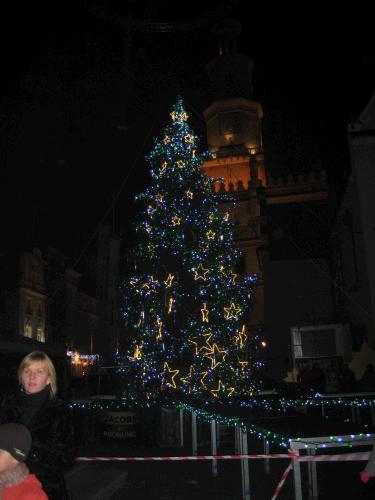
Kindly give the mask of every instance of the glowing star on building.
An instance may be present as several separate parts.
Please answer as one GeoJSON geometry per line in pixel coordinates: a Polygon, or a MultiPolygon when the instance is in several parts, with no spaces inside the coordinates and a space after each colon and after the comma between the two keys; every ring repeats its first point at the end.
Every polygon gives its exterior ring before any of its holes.
{"type": "Polygon", "coordinates": [[[225,222],[226,220],[226,223],[229,219],[229,214],[230,216],[229,212],[225,212],[224,216],[223,218],[225,222]]]}
{"type": "Polygon", "coordinates": [[[199,352],[202,351],[204,351],[204,355],[208,354],[209,353],[213,353],[213,347],[210,343],[210,339],[211,339],[213,335],[211,332],[207,332],[203,334],[203,337],[205,337],[205,344],[200,347],[199,352]]]}
{"type": "Polygon", "coordinates": [[[208,317],[209,309],[208,311],[206,303],[204,303],[204,307],[201,309],[202,317],[202,321],[207,323],[209,322],[208,317]]]}
{"type": "Polygon", "coordinates": [[[234,303],[231,303],[230,307],[224,308],[225,314],[225,318],[228,319],[237,319],[237,315],[241,312],[242,309],[238,307],[238,309],[234,303]]]}
{"type": "Polygon", "coordinates": [[[215,232],[211,230],[209,230],[209,232],[208,230],[206,234],[207,238],[207,239],[212,240],[213,240],[215,236],[215,232]]]}
{"type": "Polygon", "coordinates": [[[197,280],[201,279],[204,281],[206,281],[207,277],[205,276],[208,274],[209,270],[202,267],[204,266],[200,263],[196,269],[193,269],[194,273],[195,271],[195,275],[194,279],[197,280]]]}
{"type": "Polygon", "coordinates": [[[176,163],[177,167],[182,168],[185,166],[185,162],[182,160],[177,160],[176,163]]]}
{"type": "Polygon", "coordinates": [[[164,282],[165,286],[169,288],[172,286],[172,283],[174,279],[174,275],[170,273],[169,273],[167,278],[164,282]]]}
{"type": "Polygon", "coordinates": [[[155,246],[151,244],[147,244],[149,245],[147,246],[148,250],[150,253],[154,251],[153,250],[155,249],[155,246]]]}
{"type": "Polygon", "coordinates": [[[162,173],[163,172],[165,172],[168,166],[168,163],[165,161],[164,161],[161,166],[162,173]]]}
{"type": "Polygon", "coordinates": [[[193,199],[193,192],[190,191],[190,190],[186,190],[188,191],[185,191],[186,197],[189,199],[193,199]]]}
{"type": "Polygon", "coordinates": [[[181,370],[171,370],[167,362],[165,362],[164,365],[164,372],[161,373],[164,374],[168,374],[166,375],[170,377],[170,380],[166,382],[167,385],[173,388],[176,388],[176,385],[175,378],[179,372],[181,370]]]}
{"type": "Polygon", "coordinates": [[[172,223],[175,227],[176,226],[181,224],[181,218],[177,216],[174,216],[172,219],[172,223]]]}
{"type": "Polygon", "coordinates": [[[166,144],[170,143],[170,137],[166,135],[163,140],[164,145],[168,145],[166,144]]]}

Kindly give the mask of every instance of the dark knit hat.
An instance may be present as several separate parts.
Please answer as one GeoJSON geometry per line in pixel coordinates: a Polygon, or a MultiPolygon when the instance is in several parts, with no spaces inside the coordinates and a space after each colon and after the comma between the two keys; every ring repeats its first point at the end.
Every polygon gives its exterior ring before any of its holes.
{"type": "Polygon", "coordinates": [[[0,425],[0,450],[6,451],[14,457],[17,461],[22,462],[25,460],[30,450],[32,441],[31,435],[28,429],[24,425],[16,423],[10,423],[6,424],[0,425]]]}

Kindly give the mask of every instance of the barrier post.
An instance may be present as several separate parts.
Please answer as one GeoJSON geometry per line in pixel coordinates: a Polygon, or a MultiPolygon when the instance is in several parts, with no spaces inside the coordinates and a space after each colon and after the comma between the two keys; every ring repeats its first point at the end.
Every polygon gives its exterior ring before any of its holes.
{"type": "MultiPolygon", "coordinates": [[[[309,489],[309,500],[314,500],[318,499],[318,488],[317,475],[316,466],[317,466],[316,462],[311,461],[313,462],[308,462],[308,467],[309,489]]],[[[316,454],[316,450],[313,448],[308,448],[308,454],[309,456],[313,456],[316,454]]]]}
{"type": "MultiPolygon", "coordinates": [[[[242,496],[243,500],[250,500],[250,490],[249,475],[248,458],[241,458],[241,467],[242,489],[242,496]]],[[[242,455],[248,454],[247,429],[242,427],[237,427],[239,435],[240,453],[242,455]]]]}
{"type": "MultiPolygon", "coordinates": [[[[217,439],[217,434],[216,421],[212,419],[211,424],[211,453],[213,456],[217,455],[217,442],[216,437],[217,439]]],[[[212,463],[212,472],[213,476],[217,476],[218,474],[218,467],[217,460],[213,458],[212,463]]]]}
{"type": "MultiPolygon", "coordinates": [[[[298,460],[294,460],[293,463],[293,470],[294,484],[295,500],[302,500],[302,495],[301,474],[300,463],[298,460]]],[[[300,443],[295,442],[291,441],[290,445],[292,453],[293,452],[298,454],[296,455],[300,455],[300,449],[301,447],[300,443]]]]}
{"type": "Polygon", "coordinates": [[[238,425],[236,424],[234,424],[235,430],[235,454],[239,454],[240,453],[239,438],[238,425]]]}
{"type": "MultiPolygon", "coordinates": [[[[269,440],[265,437],[263,439],[263,448],[264,454],[269,454],[269,450],[270,446],[269,440]]],[[[270,473],[270,460],[265,458],[264,463],[265,472],[268,474],[270,473]]]]}
{"type": "Polygon", "coordinates": [[[183,447],[184,445],[184,410],[181,408],[179,411],[179,415],[180,433],[180,447],[183,447]]]}
{"type": "Polygon", "coordinates": [[[192,412],[192,454],[193,456],[197,456],[197,428],[196,417],[196,413],[192,412]]]}

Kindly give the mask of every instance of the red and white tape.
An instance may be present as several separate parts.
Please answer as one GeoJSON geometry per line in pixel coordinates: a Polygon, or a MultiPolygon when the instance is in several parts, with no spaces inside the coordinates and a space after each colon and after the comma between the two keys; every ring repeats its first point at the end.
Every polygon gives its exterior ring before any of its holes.
{"type": "Polygon", "coordinates": [[[294,464],[290,463],[284,472],[281,479],[276,488],[274,494],[271,499],[271,500],[275,500],[278,496],[282,488],[289,473],[293,466],[293,465],[294,464]]]}
{"type": "Polygon", "coordinates": [[[363,453],[356,453],[329,455],[314,455],[300,456],[294,453],[284,454],[253,454],[231,455],[207,455],[185,456],[150,456],[138,457],[134,456],[124,457],[100,457],[96,456],[90,457],[76,457],[76,461],[151,461],[181,461],[214,460],[253,459],[278,459],[285,458],[303,462],[331,461],[363,461],[368,460],[371,452],[365,452],[363,453]]]}
{"type": "Polygon", "coordinates": [[[266,454],[258,454],[254,455],[246,454],[241,455],[212,455],[182,456],[156,456],[136,457],[132,456],[128,457],[76,457],[76,461],[189,461],[206,460],[249,459],[290,458],[294,458],[294,455],[288,454],[274,454],[270,455],[266,454]]]}

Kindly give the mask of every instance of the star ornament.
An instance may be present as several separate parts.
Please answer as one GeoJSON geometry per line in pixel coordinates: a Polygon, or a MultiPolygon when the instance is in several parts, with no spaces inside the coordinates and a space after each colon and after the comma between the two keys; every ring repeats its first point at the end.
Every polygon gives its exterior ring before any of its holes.
{"type": "Polygon", "coordinates": [[[210,360],[211,358],[211,369],[215,369],[220,363],[224,362],[226,357],[228,353],[224,350],[220,350],[216,343],[213,346],[212,352],[205,354],[210,360]]]}
{"type": "Polygon", "coordinates": [[[186,112],[180,113],[178,113],[174,111],[171,113],[170,114],[172,121],[174,121],[178,120],[184,122],[188,120],[188,116],[186,112]]]}
{"type": "Polygon", "coordinates": [[[169,380],[165,383],[169,386],[173,388],[176,388],[176,385],[175,378],[179,372],[181,370],[171,370],[167,362],[165,362],[164,365],[164,370],[162,373],[163,375],[166,374],[166,376],[170,377],[169,380]]]}
{"type": "Polygon", "coordinates": [[[177,159],[176,164],[178,168],[183,168],[185,166],[185,162],[182,160],[178,160],[177,159]]]}
{"type": "Polygon", "coordinates": [[[174,279],[174,275],[170,273],[169,273],[167,278],[164,282],[165,286],[169,288],[172,286],[172,283],[174,279]]]}
{"type": "Polygon", "coordinates": [[[199,374],[203,376],[200,378],[200,382],[201,386],[205,389],[207,389],[207,387],[204,382],[204,379],[207,377],[208,373],[209,372],[206,371],[202,372],[199,374]]]}
{"type": "Polygon", "coordinates": [[[213,240],[215,236],[215,232],[211,230],[207,231],[206,235],[208,240],[213,240]]]}
{"type": "Polygon", "coordinates": [[[204,303],[204,307],[201,309],[202,317],[202,322],[209,322],[208,317],[209,309],[208,311],[206,303],[204,303]]]}
{"type": "Polygon", "coordinates": [[[193,365],[190,365],[190,369],[188,373],[185,377],[181,377],[180,380],[185,383],[189,383],[191,378],[192,378],[193,372],[193,365]]]}
{"type": "Polygon", "coordinates": [[[156,196],[156,200],[158,204],[159,202],[159,204],[163,202],[164,196],[159,193],[156,196]]]}
{"type": "Polygon", "coordinates": [[[187,143],[194,144],[195,141],[194,136],[190,135],[192,134],[188,134],[184,137],[184,141],[187,143]]]}
{"type": "Polygon", "coordinates": [[[225,314],[225,318],[228,319],[237,319],[238,314],[240,313],[242,309],[238,307],[233,303],[231,303],[230,307],[224,308],[225,314]]]}
{"type": "Polygon", "coordinates": [[[148,215],[152,216],[155,211],[155,208],[151,206],[153,205],[149,205],[147,209],[147,211],[148,215]]]}
{"type": "Polygon", "coordinates": [[[170,143],[170,137],[166,135],[163,140],[164,145],[168,145],[166,144],[170,143]]]}
{"type": "Polygon", "coordinates": [[[207,273],[208,275],[209,269],[208,269],[203,268],[203,266],[201,262],[196,269],[193,269],[194,273],[195,271],[195,275],[194,279],[197,280],[201,279],[204,281],[206,281],[207,277],[206,278],[207,273]]]}
{"type": "Polygon", "coordinates": [[[212,389],[210,392],[214,395],[212,396],[218,397],[221,391],[222,392],[224,393],[227,392],[229,397],[230,396],[233,394],[233,393],[235,389],[234,387],[230,387],[227,389],[226,390],[225,386],[220,379],[219,382],[217,389],[212,389]]]}
{"type": "Polygon", "coordinates": [[[141,358],[142,354],[142,345],[137,345],[136,344],[135,349],[133,356],[129,356],[129,359],[132,360],[137,360],[141,358]]]}
{"type": "Polygon", "coordinates": [[[181,225],[181,218],[177,216],[175,216],[172,218],[172,222],[173,226],[181,225]]]}
{"type": "Polygon", "coordinates": [[[193,199],[193,192],[190,191],[190,190],[186,190],[188,191],[185,191],[186,197],[189,199],[193,199]]]}

